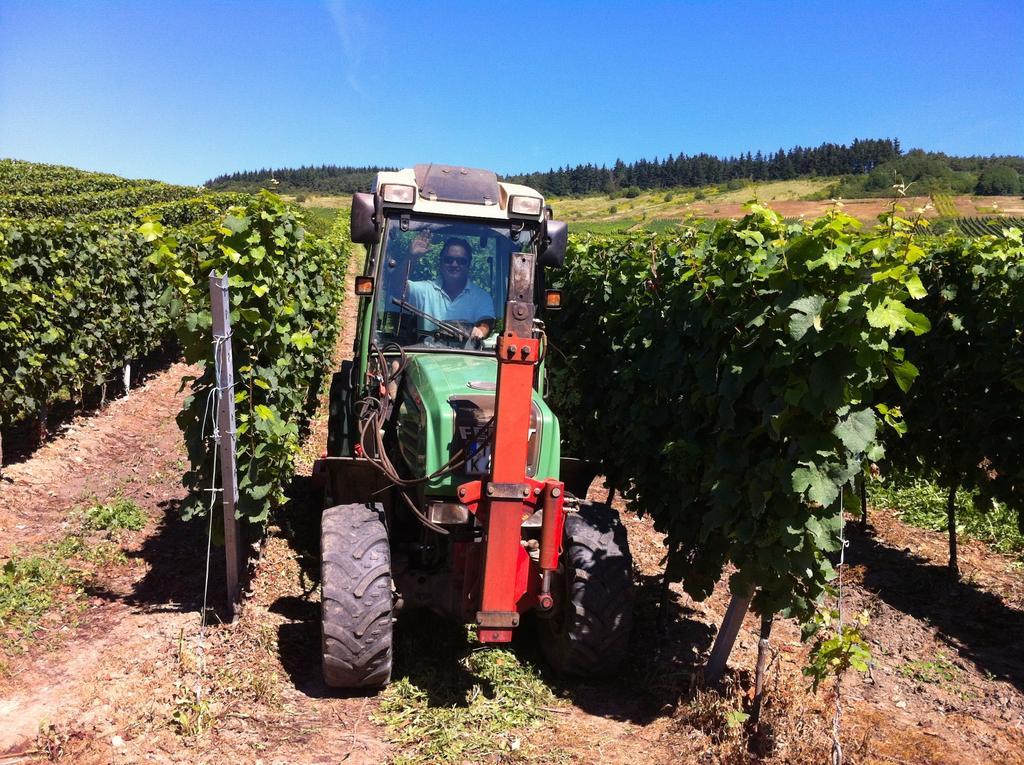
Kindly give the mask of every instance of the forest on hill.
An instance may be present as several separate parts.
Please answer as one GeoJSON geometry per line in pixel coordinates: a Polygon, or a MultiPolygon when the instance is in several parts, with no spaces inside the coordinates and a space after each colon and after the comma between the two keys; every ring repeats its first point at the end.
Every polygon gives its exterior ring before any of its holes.
{"type": "MultiPolygon", "coordinates": [[[[888,195],[895,180],[916,184],[916,193],[1015,195],[1023,192],[1024,156],[959,157],[916,149],[904,152],[898,139],[854,139],[850,144],[824,143],[816,147],[797,147],[772,153],[748,152],[722,158],[707,153],[670,155],[664,158],[642,159],[627,163],[619,158],[611,167],[589,163],[505,176],[504,180],[529,185],[551,196],[580,196],[596,194],[614,194],[629,189],[651,189],[701,186],[731,182],[787,180],[810,177],[838,177],[837,183],[826,193],[851,198],[888,195]]],[[[391,168],[369,166],[359,167],[326,165],[294,168],[266,168],[220,175],[206,182],[207,187],[218,190],[252,191],[267,187],[285,193],[345,194],[369,190],[377,171],[391,168]]]]}

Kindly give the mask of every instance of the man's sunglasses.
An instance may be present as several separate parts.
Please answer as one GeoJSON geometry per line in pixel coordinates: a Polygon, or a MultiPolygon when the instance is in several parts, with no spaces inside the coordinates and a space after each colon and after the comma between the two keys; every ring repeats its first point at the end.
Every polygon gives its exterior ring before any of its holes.
{"type": "Polygon", "coordinates": [[[456,264],[464,267],[468,265],[470,261],[469,257],[450,256],[446,255],[441,258],[442,263],[446,265],[451,264],[456,264]]]}

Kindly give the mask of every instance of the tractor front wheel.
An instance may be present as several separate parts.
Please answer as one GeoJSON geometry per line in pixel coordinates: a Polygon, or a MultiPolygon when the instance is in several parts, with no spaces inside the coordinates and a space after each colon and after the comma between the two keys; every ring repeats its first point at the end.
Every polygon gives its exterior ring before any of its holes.
{"type": "Polygon", "coordinates": [[[349,503],[325,509],[322,514],[321,545],[322,669],[327,686],[343,688],[379,687],[389,683],[392,665],[392,633],[393,601],[389,543],[381,508],[349,503]]]}
{"type": "Polygon", "coordinates": [[[625,528],[615,510],[603,504],[582,503],[579,512],[567,515],[563,535],[563,550],[553,589],[556,600],[553,614],[538,620],[542,651],[555,670],[568,675],[587,676],[606,674],[615,669],[627,653],[633,616],[633,599],[632,562],[625,528]]]}

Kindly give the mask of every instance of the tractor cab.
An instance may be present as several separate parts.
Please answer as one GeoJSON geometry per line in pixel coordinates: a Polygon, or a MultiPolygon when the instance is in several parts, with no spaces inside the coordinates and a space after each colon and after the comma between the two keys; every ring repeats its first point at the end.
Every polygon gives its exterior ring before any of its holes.
{"type": "Polygon", "coordinates": [[[612,509],[582,501],[588,481],[568,475],[566,466],[579,464],[562,456],[558,419],[544,400],[544,362],[548,348],[543,311],[557,307],[559,294],[545,289],[545,269],[561,267],[566,247],[567,225],[554,220],[540,192],[504,182],[488,171],[440,165],[418,165],[411,169],[379,173],[372,193],[354,195],[351,216],[352,241],[367,247],[365,266],[354,287],[360,301],[353,355],[332,380],[327,456],[316,466],[326,485],[321,538],[323,668],[328,685],[343,687],[379,686],[390,679],[393,618],[401,608],[424,607],[477,627],[481,642],[508,642],[526,611],[537,612],[542,650],[559,670],[579,675],[608,671],[624,654],[631,621],[631,565],[624,529],[612,509]]]}
{"type": "Polygon", "coordinates": [[[380,266],[379,289],[374,308],[374,341],[379,344],[397,342],[408,350],[457,349],[493,352],[499,329],[496,320],[502,313],[506,297],[509,264],[513,253],[533,245],[529,238],[537,232],[512,231],[508,225],[472,221],[455,223],[423,217],[405,216],[387,222],[380,266]],[[472,331],[479,324],[486,325],[486,331],[474,335],[472,331]]]}

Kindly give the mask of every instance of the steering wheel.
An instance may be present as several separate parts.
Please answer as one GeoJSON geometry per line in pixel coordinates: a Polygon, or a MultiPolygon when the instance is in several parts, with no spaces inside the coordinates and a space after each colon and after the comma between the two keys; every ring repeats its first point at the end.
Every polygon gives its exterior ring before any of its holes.
{"type": "Polygon", "coordinates": [[[403,308],[403,310],[433,322],[437,328],[429,332],[432,334],[444,334],[456,338],[456,340],[467,341],[471,338],[471,333],[467,331],[457,324],[442,320],[420,309],[397,297],[393,297],[391,302],[403,308]]]}

